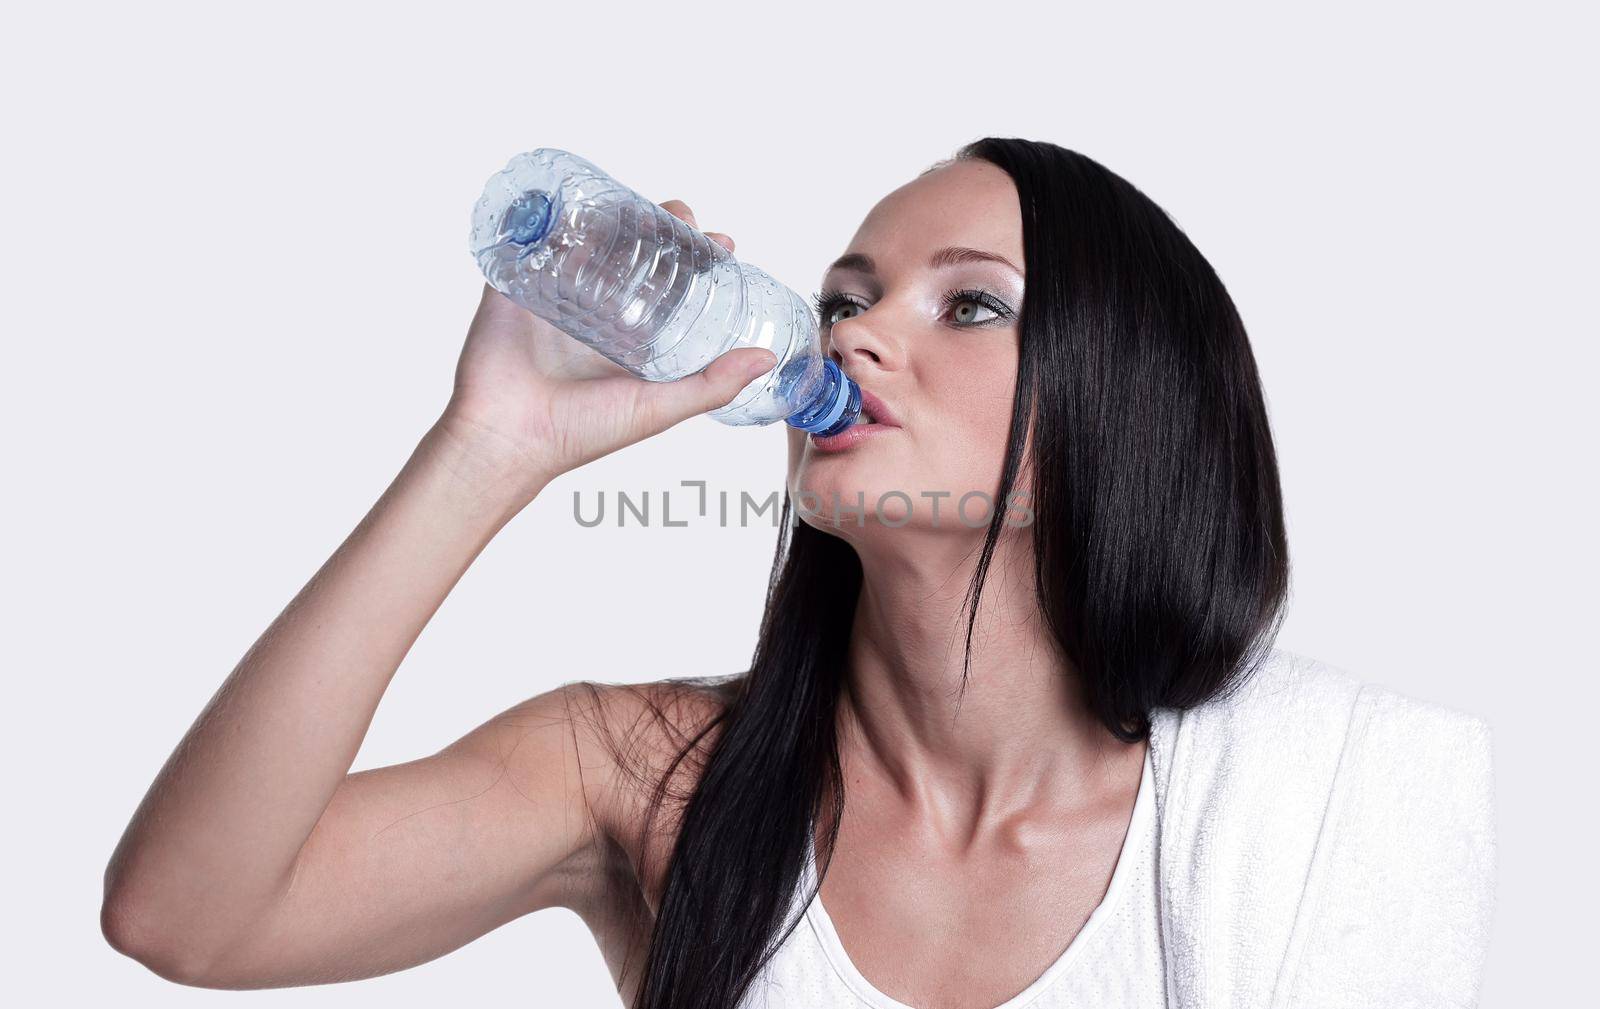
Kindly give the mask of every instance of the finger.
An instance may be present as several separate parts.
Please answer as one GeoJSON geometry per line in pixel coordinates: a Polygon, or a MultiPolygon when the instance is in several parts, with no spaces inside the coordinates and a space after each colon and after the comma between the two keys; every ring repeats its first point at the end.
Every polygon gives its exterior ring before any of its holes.
{"type": "Polygon", "coordinates": [[[660,207],[694,227],[698,227],[694,214],[687,204],[680,200],[674,199],[663,202],[660,207]]]}
{"type": "Polygon", "coordinates": [[[640,403],[636,414],[647,435],[657,433],[686,419],[727,405],[751,381],[774,367],[778,360],[772,352],[763,348],[740,348],[722,354],[701,372],[674,381],[648,384],[640,389],[640,403]]]}
{"type": "Polygon", "coordinates": [[[730,252],[734,252],[734,242],[732,238],[725,233],[713,232],[706,232],[707,236],[722,246],[730,252]]]}

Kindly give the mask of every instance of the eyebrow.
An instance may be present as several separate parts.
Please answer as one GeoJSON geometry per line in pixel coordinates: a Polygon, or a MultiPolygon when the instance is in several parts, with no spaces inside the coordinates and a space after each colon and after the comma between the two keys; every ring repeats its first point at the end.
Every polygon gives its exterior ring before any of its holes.
{"type": "MultiPolygon", "coordinates": [[[[927,263],[931,268],[938,269],[965,263],[990,262],[1001,264],[1022,276],[1024,272],[1006,258],[997,254],[973,248],[952,246],[942,248],[934,252],[927,263]]],[[[829,270],[851,270],[868,274],[876,274],[875,263],[871,257],[860,253],[847,253],[830,264],[829,270]]]]}

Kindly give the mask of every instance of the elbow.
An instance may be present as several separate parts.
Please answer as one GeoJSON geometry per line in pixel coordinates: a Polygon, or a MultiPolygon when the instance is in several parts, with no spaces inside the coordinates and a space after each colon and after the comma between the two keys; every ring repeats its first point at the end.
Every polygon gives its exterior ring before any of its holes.
{"type": "Polygon", "coordinates": [[[130,902],[115,895],[107,895],[102,904],[100,918],[101,931],[108,944],[118,952],[136,961],[163,979],[186,986],[207,987],[208,966],[205,959],[193,946],[176,939],[130,902]]]}

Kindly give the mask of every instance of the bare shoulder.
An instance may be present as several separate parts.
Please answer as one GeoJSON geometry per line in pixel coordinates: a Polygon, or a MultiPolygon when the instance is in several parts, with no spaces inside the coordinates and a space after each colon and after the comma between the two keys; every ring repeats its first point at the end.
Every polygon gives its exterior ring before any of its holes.
{"type": "Polygon", "coordinates": [[[570,682],[561,688],[581,765],[587,802],[597,828],[626,857],[646,895],[659,892],[659,882],[675,841],[684,805],[693,794],[723,726],[725,717],[744,685],[745,673],[726,675],[670,678],[631,684],[587,681],[570,682]]]}
{"type": "Polygon", "coordinates": [[[596,858],[583,868],[585,900],[573,908],[587,924],[621,992],[637,984],[641,951],[646,949],[686,802],[693,794],[731,707],[744,687],[746,673],[732,675],[670,678],[631,684],[587,680],[564,683],[556,693],[584,795],[586,814],[594,828],[596,858]]]}

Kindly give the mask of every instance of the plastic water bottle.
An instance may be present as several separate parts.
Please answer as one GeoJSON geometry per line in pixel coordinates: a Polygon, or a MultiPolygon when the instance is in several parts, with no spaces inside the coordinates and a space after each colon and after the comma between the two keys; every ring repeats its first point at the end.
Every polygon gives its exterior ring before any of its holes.
{"type": "Polygon", "coordinates": [[[473,211],[470,250],[491,287],[639,377],[653,381],[674,380],[700,371],[725,352],[740,347],[765,347],[778,358],[774,367],[745,386],[730,403],[707,414],[728,425],[759,425],[781,420],[822,437],[853,425],[860,412],[860,388],[821,352],[818,322],[808,301],[761,270],[740,262],[714,241],[577,155],[551,147],[515,155],[503,170],[490,177],[473,211]]]}

